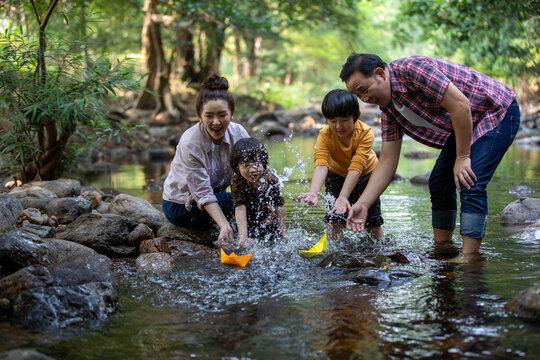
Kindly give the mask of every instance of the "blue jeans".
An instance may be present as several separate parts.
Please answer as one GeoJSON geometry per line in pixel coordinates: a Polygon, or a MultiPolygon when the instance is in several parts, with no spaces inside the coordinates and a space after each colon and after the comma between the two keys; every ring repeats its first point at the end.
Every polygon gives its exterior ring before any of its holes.
{"type": "MultiPolygon", "coordinates": [[[[215,223],[211,216],[204,210],[200,210],[195,203],[193,205],[190,211],[186,209],[184,204],[180,204],[162,199],[164,213],[168,221],[173,224],[180,227],[195,228],[207,228],[215,223]]],[[[226,217],[229,221],[232,219],[233,211],[232,197],[230,193],[224,192],[226,193],[214,193],[218,201],[220,207],[226,217]]]]}
{"type": "MultiPolygon", "coordinates": [[[[498,126],[478,139],[471,147],[471,152],[470,156],[472,169],[477,178],[475,183],[468,191],[462,185],[460,195],[461,204],[460,225],[460,235],[480,239],[484,237],[488,211],[487,193],[486,188],[500,162],[516,136],[520,123],[520,113],[518,104],[515,100],[508,109],[506,115],[498,126]]],[[[432,206],[432,222],[433,228],[447,230],[454,230],[456,221],[457,208],[456,199],[456,190],[453,171],[456,155],[455,137],[453,133],[448,139],[440,154],[432,171],[429,182],[432,206]]]]}

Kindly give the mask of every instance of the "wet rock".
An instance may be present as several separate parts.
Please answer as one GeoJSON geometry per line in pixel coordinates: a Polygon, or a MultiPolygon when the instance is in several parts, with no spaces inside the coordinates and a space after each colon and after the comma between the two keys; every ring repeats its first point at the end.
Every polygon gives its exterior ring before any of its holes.
{"type": "Polygon", "coordinates": [[[524,197],[517,200],[511,203],[504,208],[501,214],[501,224],[528,224],[536,222],[540,217],[540,199],[536,198],[528,198],[524,197]]]}
{"type": "Polygon", "coordinates": [[[46,207],[46,214],[51,217],[55,216],[60,224],[68,224],[72,222],[80,216],[84,214],[90,213],[92,210],[91,204],[88,200],[81,198],[57,198],[49,201],[46,207]]]}
{"type": "Polygon", "coordinates": [[[531,187],[524,185],[519,185],[513,187],[509,189],[508,193],[512,195],[521,196],[533,195],[537,191],[531,187]]]}
{"type": "Polygon", "coordinates": [[[5,194],[0,194],[0,229],[10,226],[15,226],[19,218],[21,212],[23,211],[23,207],[19,199],[5,194]]]}
{"type": "Polygon", "coordinates": [[[35,235],[43,239],[44,238],[51,238],[54,236],[55,230],[54,228],[44,225],[28,224],[21,227],[21,231],[22,230],[33,235],[35,235]]]}
{"type": "Polygon", "coordinates": [[[54,281],[50,273],[47,268],[41,265],[32,265],[19,270],[12,274],[1,279],[0,280],[0,298],[6,298],[13,302],[21,292],[38,287],[45,287],[51,285],[54,281]]]}
{"type": "Polygon", "coordinates": [[[174,264],[174,260],[169,254],[160,252],[146,253],[140,255],[136,260],[137,270],[141,272],[166,272],[172,270],[174,264]]]}
{"type": "Polygon", "coordinates": [[[20,217],[21,222],[27,220],[30,224],[51,226],[56,226],[58,223],[45,214],[41,213],[41,211],[35,208],[26,208],[21,212],[20,217]]]}
{"type": "Polygon", "coordinates": [[[0,359],[3,360],[55,360],[50,357],[38,352],[34,350],[20,349],[16,349],[14,350],[6,351],[0,353],[0,359]]]}
{"type": "Polygon", "coordinates": [[[92,209],[95,209],[101,204],[102,200],[102,196],[100,192],[96,190],[88,190],[83,192],[80,196],[80,197],[89,201],[92,209]]]}
{"type": "Polygon", "coordinates": [[[320,262],[317,266],[324,268],[334,267],[347,268],[370,267],[380,267],[386,263],[390,262],[390,258],[381,254],[377,254],[372,256],[356,256],[343,252],[334,252],[329,255],[320,262]]]}
{"type": "Polygon", "coordinates": [[[56,179],[58,180],[46,181],[38,181],[29,183],[24,185],[29,187],[36,186],[46,189],[54,193],[57,197],[61,198],[79,196],[81,193],[81,186],[79,180],[69,179],[56,179]]]}
{"type": "Polygon", "coordinates": [[[64,287],[57,286],[34,288],[23,292],[18,296],[13,305],[12,321],[18,324],[35,329],[65,328],[71,326],[92,326],[97,321],[104,321],[118,309],[118,298],[116,288],[111,282],[94,282],[84,284],[64,287]]]}
{"type": "Polygon", "coordinates": [[[80,198],[62,198],[46,199],[26,198],[21,200],[22,203],[25,208],[35,208],[42,211],[51,218],[56,218],[60,224],[65,224],[70,223],[83,214],[92,212],[91,204],[88,200],[80,198]]]}
{"type": "Polygon", "coordinates": [[[41,265],[46,266],[54,264],[68,258],[88,254],[95,254],[95,251],[85,246],[73,242],[55,239],[43,239],[19,230],[8,230],[0,234],[0,263],[3,269],[8,269],[12,272],[30,265],[41,265]]]}
{"type": "Polygon", "coordinates": [[[128,236],[127,239],[127,243],[131,246],[139,247],[139,246],[143,240],[151,239],[155,237],[152,231],[147,225],[143,224],[139,224],[128,236]]]}
{"type": "Polygon", "coordinates": [[[103,201],[102,201],[99,206],[94,209],[96,211],[101,214],[105,214],[109,213],[109,211],[110,203],[103,201]]]}
{"type": "Polygon", "coordinates": [[[141,242],[139,248],[139,252],[140,254],[149,253],[155,253],[160,252],[167,253],[169,254],[170,252],[166,239],[162,237],[157,237],[159,238],[156,238],[145,240],[141,242]]]}
{"type": "Polygon", "coordinates": [[[124,194],[119,194],[114,199],[110,205],[109,209],[110,213],[120,215],[131,219],[139,223],[143,223],[149,226],[154,231],[158,229],[161,225],[163,217],[161,213],[150,204],[147,200],[124,194]]]}
{"type": "Polygon", "coordinates": [[[431,171],[424,175],[419,175],[415,176],[412,178],[410,180],[411,183],[417,185],[427,185],[429,184],[429,180],[431,173],[431,171]]]}
{"type": "Polygon", "coordinates": [[[53,192],[47,189],[36,186],[31,187],[16,187],[9,192],[9,196],[10,195],[18,199],[29,198],[50,199],[58,197],[53,192]]]}
{"type": "Polygon", "coordinates": [[[50,274],[54,281],[54,286],[69,286],[95,282],[107,282],[112,284],[118,288],[118,281],[113,271],[113,263],[109,258],[103,255],[95,254],[88,254],[70,258],[48,267],[50,274]]]}
{"type": "Polygon", "coordinates": [[[403,264],[408,264],[409,262],[409,261],[406,256],[405,256],[399,252],[396,252],[396,253],[388,255],[387,255],[393,262],[403,264]]]}
{"type": "Polygon", "coordinates": [[[215,253],[216,250],[206,246],[188,241],[178,240],[174,240],[167,243],[171,254],[175,259],[179,257],[186,256],[193,256],[202,255],[207,256],[215,253]]]}
{"type": "Polygon", "coordinates": [[[365,270],[350,274],[346,278],[355,282],[362,285],[374,286],[380,288],[387,288],[393,286],[400,285],[414,279],[417,275],[402,271],[386,270],[365,270]]]}
{"type": "Polygon", "coordinates": [[[418,160],[429,159],[437,157],[437,154],[431,152],[423,151],[410,151],[406,153],[403,156],[409,159],[418,160]]]}
{"type": "Polygon", "coordinates": [[[138,224],[134,221],[122,216],[110,214],[84,214],[68,225],[63,229],[56,232],[55,237],[87,246],[102,254],[114,257],[119,257],[130,256],[137,253],[137,248],[128,246],[127,239],[128,235],[135,229],[138,224]]]}
{"type": "Polygon", "coordinates": [[[215,229],[197,229],[195,228],[191,229],[178,227],[172,224],[167,221],[165,221],[162,225],[157,232],[157,236],[167,238],[168,241],[175,240],[179,240],[192,242],[206,246],[213,247],[213,243],[216,239],[220,232],[215,229]]]}
{"type": "Polygon", "coordinates": [[[505,305],[506,309],[511,312],[518,317],[524,319],[540,323],[540,285],[536,285],[525,290],[521,292],[512,300],[505,305]]]}

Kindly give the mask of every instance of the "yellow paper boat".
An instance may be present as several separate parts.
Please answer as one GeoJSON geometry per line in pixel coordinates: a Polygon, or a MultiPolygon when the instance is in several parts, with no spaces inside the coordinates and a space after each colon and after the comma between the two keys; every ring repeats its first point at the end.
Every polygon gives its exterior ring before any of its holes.
{"type": "Polygon", "coordinates": [[[308,257],[312,257],[320,255],[327,250],[328,246],[327,241],[327,234],[325,233],[317,243],[309,250],[299,250],[299,251],[303,256],[308,257]]]}
{"type": "Polygon", "coordinates": [[[253,256],[253,254],[238,256],[233,252],[229,255],[226,254],[222,248],[221,250],[221,263],[225,264],[229,264],[238,265],[244,267],[247,265],[253,256]]]}

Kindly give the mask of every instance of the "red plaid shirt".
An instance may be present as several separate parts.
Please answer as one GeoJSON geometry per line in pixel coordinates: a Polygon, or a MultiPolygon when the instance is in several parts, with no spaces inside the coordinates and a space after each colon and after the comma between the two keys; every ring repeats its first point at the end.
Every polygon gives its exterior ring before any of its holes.
{"type": "Polygon", "coordinates": [[[392,99],[407,107],[426,121],[447,132],[436,131],[428,128],[415,126],[405,119],[391,102],[386,108],[382,108],[382,141],[395,141],[401,139],[404,133],[416,140],[431,147],[442,148],[453,129],[449,112],[440,105],[444,92],[451,81],[468,99],[471,105],[472,120],[473,124],[472,144],[483,135],[497,127],[504,117],[508,108],[515,98],[515,93],[503,84],[485,75],[463,65],[444,60],[418,56],[412,56],[393,61],[388,66],[391,81],[392,99]]]}

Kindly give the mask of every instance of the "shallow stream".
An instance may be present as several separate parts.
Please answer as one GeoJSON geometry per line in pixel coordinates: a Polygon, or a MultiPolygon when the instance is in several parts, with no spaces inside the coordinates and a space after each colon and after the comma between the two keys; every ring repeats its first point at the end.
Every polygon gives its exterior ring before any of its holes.
{"type": "MultiPolygon", "coordinates": [[[[381,198],[385,237],[382,242],[371,242],[362,235],[346,233],[344,243],[330,244],[329,253],[336,251],[365,254],[400,252],[408,258],[409,264],[387,263],[388,269],[377,267],[345,269],[336,267],[324,268],[316,266],[323,258],[305,259],[299,255],[297,249],[307,249],[319,239],[324,232],[322,200],[315,210],[293,200],[295,196],[309,189],[315,138],[296,138],[287,143],[269,143],[270,165],[283,181],[290,241],[271,247],[257,247],[250,250],[255,255],[247,267],[240,270],[221,265],[217,254],[178,258],[174,273],[153,276],[138,274],[132,261],[116,261],[120,279],[120,302],[122,310],[99,328],[90,330],[73,330],[42,334],[0,323],[0,351],[15,348],[34,348],[56,359],[378,359],[462,358],[483,359],[512,358],[540,359],[540,327],[517,319],[505,311],[503,305],[521,291],[540,282],[540,234],[524,237],[520,228],[503,228],[499,222],[501,209],[518,198],[507,193],[512,186],[528,185],[540,191],[540,151],[513,146],[506,155],[488,188],[490,212],[485,239],[482,245],[483,260],[471,265],[451,264],[432,258],[431,210],[427,186],[414,185],[407,181],[393,182],[381,198]]],[[[94,186],[111,186],[159,203],[160,192],[142,191],[142,186],[158,179],[167,169],[168,164],[134,164],[122,166],[117,172],[94,181],[94,186]]],[[[435,159],[409,160],[402,155],[413,150],[438,152],[411,141],[405,141],[397,174],[405,178],[426,174],[433,166],[435,159]]],[[[459,247],[459,236],[453,238],[459,247]]]]}

